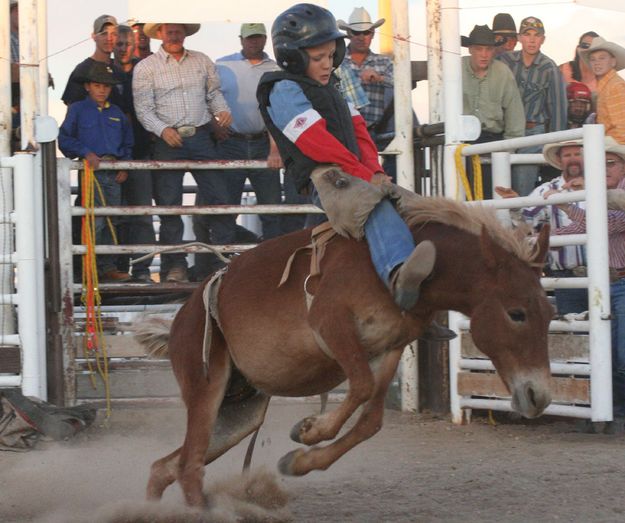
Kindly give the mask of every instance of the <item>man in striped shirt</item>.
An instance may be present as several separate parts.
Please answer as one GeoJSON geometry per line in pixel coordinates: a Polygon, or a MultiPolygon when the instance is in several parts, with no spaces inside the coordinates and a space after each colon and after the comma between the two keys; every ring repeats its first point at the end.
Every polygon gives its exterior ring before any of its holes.
{"type": "MultiPolygon", "coordinates": [[[[611,283],[610,287],[613,373],[613,392],[614,416],[621,418],[620,422],[621,426],[625,415],[625,211],[619,210],[608,210],[608,242],[610,275],[611,283]]],[[[625,145],[620,145],[610,137],[606,137],[606,181],[608,189],[625,189],[625,145]]],[[[586,233],[586,215],[584,209],[570,204],[563,204],[561,208],[571,220],[570,225],[555,230],[554,234],[581,234],[586,233]]],[[[575,189],[584,189],[583,179],[577,179],[577,183],[573,184],[575,189]]]]}
{"type": "MultiPolygon", "coordinates": [[[[553,60],[540,52],[541,47],[545,40],[545,29],[543,24],[537,17],[527,17],[520,23],[519,40],[522,46],[521,50],[500,54],[497,58],[509,66],[516,80],[523,102],[525,113],[525,136],[534,135],[567,129],[567,100],[564,83],[559,68],[553,60]]],[[[523,197],[529,194],[535,187],[540,167],[536,165],[516,165],[512,171],[512,188],[523,197]]],[[[518,153],[540,153],[540,145],[518,149],[518,153]]]]}
{"type": "MultiPolygon", "coordinates": [[[[559,192],[574,190],[579,179],[583,180],[584,173],[583,166],[582,140],[544,145],[543,154],[549,164],[561,171],[561,175],[539,186],[532,191],[530,197],[540,196],[546,199],[552,194],[559,192]]],[[[548,262],[546,273],[553,277],[568,277],[580,275],[585,269],[586,264],[585,247],[577,245],[554,248],[549,251],[548,262]]],[[[511,213],[514,222],[525,222],[535,230],[539,230],[544,224],[549,224],[553,230],[570,225],[571,219],[565,211],[556,206],[541,206],[525,207],[524,209],[511,213]]],[[[587,292],[583,289],[556,289],[554,293],[559,314],[584,311],[588,309],[587,292]]],[[[512,189],[501,187],[495,187],[496,193],[505,198],[520,196],[517,192],[512,189]]],[[[584,202],[579,202],[571,205],[584,209],[584,202]]]]}
{"type": "MultiPolygon", "coordinates": [[[[213,120],[217,126],[225,128],[230,126],[232,119],[228,106],[220,90],[220,82],[213,62],[203,53],[186,49],[184,43],[186,37],[195,33],[201,28],[199,24],[156,23],[144,25],[144,32],[149,37],[161,40],[162,44],[158,51],[139,62],[134,70],[133,83],[133,95],[137,118],[144,128],[155,135],[153,160],[216,160],[214,140],[210,137],[210,125],[213,120]]],[[[153,184],[156,205],[182,205],[184,170],[154,171],[153,184]]],[[[228,202],[228,189],[224,179],[209,170],[192,171],[202,203],[207,205],[224,204],[228,202]]],[[[161,276],[162,280],[177,282],[187,281],[187,266],[184,252],[162,255],[161,276]]],[[[177,244],[182,242],[183,224],[180,216],[161,216],[159,242],[163,244],[177,244]]],[[[213,219],[214,243],[221,243],[221,237],[229,233],[229,217],[213,219]]]]}

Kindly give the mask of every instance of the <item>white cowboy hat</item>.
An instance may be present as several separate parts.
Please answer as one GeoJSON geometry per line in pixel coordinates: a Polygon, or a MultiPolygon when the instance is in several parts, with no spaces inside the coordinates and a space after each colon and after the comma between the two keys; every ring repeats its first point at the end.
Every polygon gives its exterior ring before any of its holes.
{"type": "Polygon", "coordinates": [[[595,37],[588,49],[584,49],[580,51],[580,55],[584,60],[585,62],[589,62],[590,54],[599,50],[604,50],[608,52],[617,59],[615,69],[619,71],[625,68],[625,48],[613,42],[610,42],[601,37],[595,37]]]}
{"type": "Polygon", "coordinates": [[[349,18],[347,23],[342,20],[338,20],[337,24],[340,29],[356,31],[365,31],[377,28],[382,25],[385,21],[383,18],[378,20],[374,23],[372,23],[370,14],[368,12],[364,7],[360,7],[354,9],[349,18]]]}
{"type": "MultiPolygon", "coordinates": [[[[150,38],[159,39],[157,32],[161,25],[162,25],[168,22],[163,22],[159,23],[146,23],[143,28],[144,34],[150,38]]],[[[179,24],[184,26],[186,36],[192,35],[198,32],[201,26],[200,24],[179,24]]]]}
{"type": "Polygon", "coordinates": [[[567,146],[583,146],[583,140],[581,139],[555,143],[546,144],[543,148],[543,155],[546,161],[552,166],[559,170],[562,170],[562,165],[560,160],[559,153],[560,149],[567,146]]]}
{"type": "Polygon", "coordinates": [[[618,143],[615,139],[610,136],[605,136],[605,153],[612,153],[618,155],[625,162],[625,145],[618,143]]]}

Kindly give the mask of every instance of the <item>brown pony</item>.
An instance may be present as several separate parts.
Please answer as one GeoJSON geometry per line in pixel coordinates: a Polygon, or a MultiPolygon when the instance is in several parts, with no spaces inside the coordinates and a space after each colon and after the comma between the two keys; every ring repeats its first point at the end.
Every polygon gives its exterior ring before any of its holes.
{"type": "Polygon", "coordinates": [[[327,244],[320,275],[306,281],[310,271],[310,255],[306,250],[295,255],[287,282],[278,286],[290,255],[310,242],[310,230],[299,231],[267,242],[233,259],[222,281],[218,296],[218,323],[212,319],[213,338],[204,364],[203,339],[206,315],[200,286],[175,317],[168,339],[171,361],[188,413],[186,436],[182,447],[153,464],[146,494],[152,499],[160,498],[165,488],[178,479],[189,505],[205,504],[202,487],[205,466],[261,426],[270,396],[308,396],[324,393],[347,379],[350,387],[345,399],[335,410],[299,421],[290,433],[293,440],[308,446],[334,439],[348,418],[364,403],[363,412],[350,430],[328,445],[292,451],[279,460],[282,473],[300,476],[316,469],[325,469],[352,448],[381,429],[385,392],[395,373],[403,348],[421,334],[437,311],[458,310],[471,318],[471,333],[476,345],[491,359],[511,394],[513,407],[525,417],[538,417],[550,402],[547,334],[552,309],[540,284],[539,275],[548,246],[548,228],[543,229],[533,247],[526,244],[501,227],[490,210],[469,207],[440,198],[426,198],[405,207],[403,213],[416,241],[431,240],[438,251],[433,274],[423,285],[417,306],[409,313],[401,313],[372,266],[366,242],[336,236],[327,244]],[[238,404],[223,400],[232,373],[243,376],[258,392],[256,396],[238,404]],[[305,298],[304,285],[315,294],[309,307],[305,298]],[[374,372],[369,362],[376,357],[380,361],[374,372]]]}

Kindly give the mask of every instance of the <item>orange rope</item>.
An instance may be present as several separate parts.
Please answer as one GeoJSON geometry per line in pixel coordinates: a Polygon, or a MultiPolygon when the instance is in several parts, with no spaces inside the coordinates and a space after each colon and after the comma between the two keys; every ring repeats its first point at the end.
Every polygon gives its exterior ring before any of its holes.
{"type": "Polygon", "coordinates": [[[81,196],[83,206],[87,212],[82,219],[82,230],[81,235],[82,243],[86,248],[86,252],[83,256],[82,264],[83,268],[81,301],[85,309],[85,335],[83,339],[83,353],[86,359],[91,381],[93,388],[96,388],[94,364],[103,382],[105,390],[106,416],[109,417],[111,412],[110,384],[109,379],[107,351],[103,336],[101,309],[101,297],[99,291],[97,264],[95,249],[95,217],[94,213],[95,201],[94,189],[97,183],[93,170],[87,161],[84,161],[83,179],[81,196]]]}

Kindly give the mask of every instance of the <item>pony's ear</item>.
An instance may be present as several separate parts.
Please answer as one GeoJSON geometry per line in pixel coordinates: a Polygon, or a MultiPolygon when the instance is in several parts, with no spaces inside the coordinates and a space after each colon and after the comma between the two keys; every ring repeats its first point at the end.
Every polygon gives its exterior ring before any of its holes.
{"type": "Polygon", "coordinates": [[[487,231],[484,225],[481,230],[480,241],[480,247],[486,268],[493,270],[497,268],[497,259],[495,253],[495,243],[487,231]]]}
{"type": "Polygon", "coordinates": [[[549,248],[550,228],[551,228],[549,224],[544,224],[541,228],[536,241],[536,247],[537,245],[536,253],[533,259],[532,264],[533,269],[540,278],[549,248]]]}

